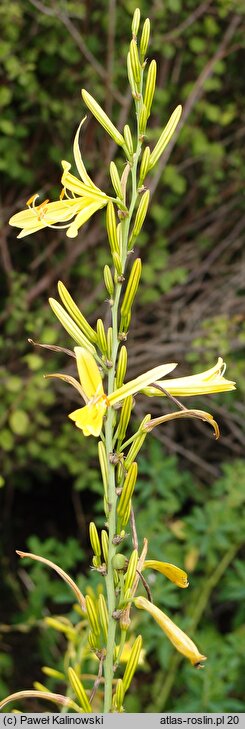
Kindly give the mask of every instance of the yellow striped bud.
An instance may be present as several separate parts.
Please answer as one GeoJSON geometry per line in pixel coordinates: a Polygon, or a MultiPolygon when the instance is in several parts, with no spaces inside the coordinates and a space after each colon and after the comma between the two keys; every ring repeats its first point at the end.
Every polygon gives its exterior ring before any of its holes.
{"type": "Polygon", "coordinates": [[[62,674],[62,672],[48,666],[42,666],[42,668],[41,669],[44,674],[51,677],[56,678],[59,680],[64,680],[65,677],[63,672],[62,674]]]}
{"type": "Polygon", "coordinates": [[[113,703],[115,706],[115,710],[119,712],[121,710],[124,698],[124,687],[122,679],[118,679],[117,681],[116,690],[113,699],[113,703]]]}
{"type": "Polygon", "coordinates": [[[154,60],[150,63],[147,75],[145,91],[144,98],[144,102],[146,109],[147,114],[147,118],[150,116],[151,108],[155,90],[156,80],[157,65],[155,60],[154,60]]]}
{"type": "Polygon", "coordinates": [[[103,634],[105,641],[107,641],[108,625],[108,612],[106,603],[104,595],[102,593],[99,595],[98,602],[98,610],[99,618],[103,634]]]}
{"type": "Polygon", "coordinates": [[[86,601],[86,605],[88,620],[92,631],[95,635],[99,635],[100,634],[100,630],[97,612],[95,607],[94,600],[89,596],[91,595],[86,595],[85,599],[86,601]]]}
{"type": "Polygon", "coordinates": [[[116,194],[117,195],[119,199],[123,199],[123,195],[121,183],[119,174],[116,165],[113,160],[111,161],[109,170],[110,172],[111,181],[116,194]]]}
{"type": "Polygon", "coordinates": [[[136,549],[132,551],[129,561],[127,571],[125,577],[125,584],[124,582],[125,593],[127,592],[126,591],[131,589],[135,579],[137,566],[138,562],[138,552],[136,549]]]}
{"type": "Polygon", "coordinates": [[[127,350],[124,344],[122,346],[120,350],[118,360],[116,374],[116,387],[119,388],[123,385],[126,372],[127,368],[127,350]]]}
{"type": "Polygon", "coordinates": [[[89,532],[91,545],[94,552],[95,556],[100,557],[101,555],[101,547],[98,532],[96,526],[94,522],[90,522],[89,527],[89,532]]]}
{"type": "Polygon", "coordinates": [[[148,115],[147,114],[147,110],[145,105],[143,102],[139,116],[139,131],[141,139],[142,137],[145,133],[148,115]]]}
{"type": "Polygon", "coordinates": [[[38,690],[36,691],[51,693],[50,690],[45,685],[38,681],[34,681],[33,684],[34,689],[38,690]]]}
{"type": "Polygon", "coordinates": [[[96,651],[99,649],[99,645],[98,638],[93,632],[90,632],[88,635],[88,642],[92,651],[96,651]]]}
{"type": "Polygon", "coordinates": [[[132,23],[132,35],[136,37],[139,29],[140,19],[140,9],[138,8],[136,8],[134,12],[132,23]]]}
{"type": "Polygon", "coordinates": [[[130,238],[130,246],[135,238],[138,236],[143,225],[147,212],[149,203],[150,195],[150,191],[146,190],[144,194],[142,195],[136,215],[133,229],[130,238]]]}
{"type": "Polygon", "coordinates": [[[175,131],[181,115],[182,111],[182,106],[178,105],[172,114],[157,143],[150,156],[149,165],[149,169],[152,169],[155,165],[170,141],[175,131]]]}
{"type": "Polygon", "coordinates": [[[117,233],[117,228],[116,217],[113,202],[109,201],[107,206],[106,215],[106,225],[108,237],[112,254],[115,252],[119,255],[119,247],[117,233]]]}
{"type": "Polygon", "coordinates": [[[121,524],[122,526],[126,526],[127,525],[130,518],[131,508],[131,499],[130,499],[127,506],[121,519],[121,524]]]}
{"type": "Polygon", "coordinates": [[[108,533],[104,530],[102,530],[101,533],[101,538],[102,550],[104,558],[106,565],[108,562],[108,554],[109,546],[108,533]]]}
{"type": "Polygon", "coordinates": [[[87,696],[85,690],[81,681],[78,677],[75,671],[72,667],[69,667],[67,672],[69,681],[72,689],[75,695],[78,700],[82,710],[86,713],[92,713],[92,708],[87,696]]]}
{"type": "Polygon", "coordinates": [[[133,404],[133,396],[128,396],[123,402],[122,408],[121,410],[119,422],[117,430],[117,438],[120,442],[121,441],[123,440],[127,429],[131,414],[131,412],[133,404]]]}
{"type": "Polygon", "coordinates": [[[124,693],[127,691],[131,683],[133,676],[138,665],[140,654],[142,647],[142,637],[143,636],[139,635],[134,642],[130,654],[129,658],[123,677],[122,682],[123,680],[123,685],[124,693]]]}
{"type": "Polygon", "coordinates": [[[95,117],[107,132],[119,146],[124,146],[124,139],[123,137],[111,121],[107,115],[104,111],[92,96],[84,89],[82,89],[82,96],[85,103],[95,117]]]}
{"type": "Polygon", "coordinates": [[[104,355],[107,355],[107,340],[103,322],[101,319],[98,319],[96,325],[97,331],[98,345],[101,351],[104,355]]]}
{"type": "Polygon", "coordinates": [[[124,137],[127,148],[130,156],[132,157],[134,152],[132,135],[131,132],[130,127],[127,125],[125,125],[124,128],[124,137]]]}
{"type": "Polygon", "coordinates": [[[139,84],[141,76],[141,70],[138,53],[137,44],[136,42],[133,38],[130,44],[130,54],[131,66],[134,80],[136,84],[139,84]]]}
{"type": "Polygon", "coordinates": [[[138,468],[136,462],[131,464],[131,465],[126,476],[122,491],[117,508],[117,512],[119,516],[122,520],[127,509],[134,490],[135,485],[137,477],[138,468]]]}
{"type": "Polygon", "coordinates": [[[113,262],[117,273],[120,277],[122,274],[122,264],[121,259],[118,253],[116,251],[112,253],[113,262]]]}
{"type": "Polygon", "coordinates": [[[137,87],[134,79],[131,61],[131,58],[130,53],[128,53],[127,58],[127,68],[128,78],[132,93],[133,97],[137,97],[138,92],[137,91],[137,87]]]}
{"type": "Polygon", "coordinates": [[[131,311],[126,314],[121,316],[120,325],[120,334],[126,334],[128,331],[131,319],[131,311]]]}
{"type": "Polygon", "coordinates": [[[112,336],[113,332],[112,327],[108,327],[107,334],[107,354],[110,361],[112,354],[112,336]]]}
{"type": "Polygon", "coordinates": [[[92,564],[95,569],[98,569],[96,568],[100,567],[101,563],[100,557],[94,556],[93,556],[92,560],[92,564]]]}
{"type": "Polygon", "coordinates": [[[59,295],[67,311],[70,315],[74,321],[83,332],[88,339],[92,342],[97,342],[97,338],[96,333],[93,329],[89,324],[77,306],[63,283],[60,280],[58,283],[58,289],[59,295]]]}
{"type": "Polygon", "coordinates": [[[114,284],[112,276],[111,271],[108,265],[106,264],[104,267],[104,278],[105,286],[108,292],[110,297],[112,297],[114,294],[114,284]]]}
{"type": "Polygon", "coordinates": [[[143,60],[147,52],[149,42],[150,32],[150,21],[147,17],[143,25],[142,33],[140,43],[140,53],[142,60],[143,60]]]}
{"type": "Polygon", "coordinates": [[[105,447],[103,442],[99,440],[98,447],[98,452],[99,460],[101,471],[104,490],[106,498],[107,498],[108,494],[108,465],[105,447]]]}
{"type": "Polygon", "coordinates": [[[138,287],[142,268],[141,259],[137,258],[134,262],[131,270],[128,282],[124,296],[121,308],[121,315],[126,316],[130,312],[138,287]]]}
{"type": "Polygon", "coordinates": [[[141,431],[146,423],[150,421],[152,415],[148,414],[147,414],[142,421],[139,427],[139,436],[133,441],[125,459],[125,468],[128,469],[136,457],[144,442],[145,438],[145,433],[141,431]]]}
{"type": "Polygon", "coordinates": [[[96,353],[95,347],[93,345],[81,331],[75,322],[71,318],[67,313],[63,307],[53,298],[49,298],[49,303],[54,313],[64,328],[77,344],[85,348],[92,354],[96,353]]]}
{"type": "Polygon", "coordinates": [[[149,169],[150,155],[150,148],[148,145],[144,150],[142,157],[140,169],[139,178],[139,188],[141,187],[144,181],[146,176],[149,169]]]}
{"type": "Polygon", "coordinates": [[[64,622],[60,619],[55,618],[51,617],[46,617],[45,619],[45,623],[50,627],[58,631],[59,632],[64,633],[67,637],[71,639],[75,637],[76,633],[69,621],[68,622],[68,623],[64,622]]]}

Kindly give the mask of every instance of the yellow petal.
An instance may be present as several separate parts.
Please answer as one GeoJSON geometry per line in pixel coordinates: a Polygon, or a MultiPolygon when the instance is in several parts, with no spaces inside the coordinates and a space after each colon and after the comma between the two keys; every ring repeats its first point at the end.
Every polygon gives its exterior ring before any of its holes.
{"type": "Polygon", "coordinates": [[[79,137],[81,128],[84,123],[86,119],[86,115],[82,120],[75,135],[73,149],[74,157],[77,169],[82,180],[84,184],[88,185],[98,191],[100,189],[95,186],[92,180],[89,176],[87,172],[81,156],[79,145],[79,137]]]}
{"type": "Polygon", "coordinates": [[[113,404],[122,400],[129,396],[134,394],[142,390],[149,384],[157,381],[161,377],[170,372],[177,366],[176,363],[171,363],[169,364],[161,365],[152,369],[132,380],[127,383],[120,388],[114,391],[112,394],[108,395],[108,401],[113,404]]]}
{"type": "Polygon", "coordinates": [[[76,176],[72,175],[69,171],[71,167],[70,163],[63,160],[62,165],[64,171],[61,180],[62,185],[67,189],[79,196],[89,197],[93,200],[101,199],[102,198],[106,200],[109,199],[104,192],[94,186],[95,185],[85,184],[79,180],[76,176]]]}
{"type": "Polygon", "coordinates": [[[153,560],[146,560],[143,565],[143,569],[149,568],[157,571],[161,573],[178,586],[182,588],[187,588],[189,584],[188,581],[188,577],[186,572],[178,567],[170,563],[153,560]]]}
{"type": "Polygon", "coordinates": [[[69,416],[75,423],[76,427],[77,427],[83,431],[84,436],[88,436],[93,435],[97,438],[99,436],[102,428],[103,422],[103,417],[105,413],[106,408],[106,404],[104,400],[101,400],[96,403],[89,404],[72,412],[69,416]]]}
{"type": "Polygon", "coordinates": [[[152,603],[142,596],[135,598],[134,602],[137,608],[145,610],[149,612],[162,629],[176,649],[182,654],[189,659],[192,665],[198,668],[200,667],[200,663],[206,660],[206,656],[199,653],[198,649],[192,640],[164,613],[152,603]]]}
{"type": "Polygon", "coordinates": [[[23,230],[18,237],[22,237],[42,229],[49,225],[55,224],[59,222],[66,222],[73,218],[80,209],[80,200],[61,200],[50,203],[46,203],[45,207],[39,206],[28,208],[19,212],[10,218],[9,224],[12,225],[23,229],[23,230]]]}
{"type": "Polygon", "coordinates": [[[75,347],[74,349],[76,357],[77,367],[80,380],[83,389],[88,400],[91,400],[96,394],[96,398],[97,397],[104,394],[102,380],[100,372],[95,360],[92,354],[82,347],[75,347]]]}
{"type": "MultiPolygon", "coordinates": [[[[178,397],[210,394],[218,392],[229,391],[235,389],[235,382],[227,380],[222,376],[225,369],[225,364],[220,356],[215,366],[199,374],[167,380],[160,381],[157,383],[174,396],[180,396],[178,397]]],[[[144,394],[151,396],[164,396],[164,393],[152,387],[148,387],[144,390],[144,394]]]]}
{"type": "Polygon", "coordinates": [[[88,219],[98,210],[105,206],[107,200],[99,201],[95,202],[88,198],[84,198],[83,210],[79,211],[79,212],[69,227],[66,234],[68,238],[72,238],[76,237],[78,233],[78,229],[87,222],[88,219]]]}

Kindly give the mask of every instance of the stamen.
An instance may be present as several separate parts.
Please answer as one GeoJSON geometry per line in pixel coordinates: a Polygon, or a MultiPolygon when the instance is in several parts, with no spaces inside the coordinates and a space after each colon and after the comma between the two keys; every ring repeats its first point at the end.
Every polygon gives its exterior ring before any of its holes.
{"type": "Polygon", "coordinates": [[[32,195],[27,201],[26,204],[30,209],[30,207],[34,208],[35,207],[35,203],[36,199],[40,196],[37,194],[32,195]]]}
{"type": "Polygon", "coordinates": [[[221,378],[225,373],[226,369],[226,364],[225,361],[220,369],[220,374],[221,378]]]}

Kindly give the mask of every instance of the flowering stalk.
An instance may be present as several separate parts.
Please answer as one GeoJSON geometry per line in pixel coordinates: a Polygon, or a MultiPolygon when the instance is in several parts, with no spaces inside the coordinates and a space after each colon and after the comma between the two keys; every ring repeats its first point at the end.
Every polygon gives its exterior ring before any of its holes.
{"type": "MultiPolygon", "coordinates": [[[[219,437],[219,427],[209,412],[185,407],[175,398],[233,390],[234,383],[224,378],[224,362],[220,357],[215,366],[200,374],[185,377],[165,379],[176,367],[176,363],[161,364],[125,383],[127,364],[126,340],[131,318],[131,313],[141,276],[141,260],[137,257],[130,268],[128,255],[141,230],[147,213],[150,195],[144,186],[147,172],[154,167],[175,131],[181,114],[181,107],[177,105],[153,150],[142,147],[154,97],[156,78],[156,63],[152,60],[145,81],[146,55],[149,41],[150,21],[146,19],[139,44],[137,40],[140,23],[140,11],[136,8],[132,24],[132,34],[127,61],[128,77],[135,106],[136,130],[135,136],[127,123],[122,134],[89,92],[82,90],[83,102],[124,154],[126,163],[121,178],[114,162],[110,163],[110,175],[116,197],[109,195],[98,188],[87,173],[80,151],[79,140],[83,119],[76,134],[73,149],[75,162],[80,179],[70,173],[70,162],[62,161],[62,189],[59,201],[36,204],[37,194],[27,202],[27,209],[11,217],[10,223],[22,229],[18,238],[48,227],[65,229],[69,239],[75,237],[83,224],[99,210],[106,207],[106,225],[112,262],[104,267],[104,282],[108,293],[111,319],[107,332],[102,319],[98,319],[95,329],[91,327],[62,282],[57,283],[61,304],[51,297],[50,304],[54,314],[75,343],[74,352],[63,350],[76,359],[78,379],[66,374],[55,373],[47,377],[57,377],[74,387],[81,399],[81,406],[68,415],[85,437],[99,437],[98,450],[104,494],[105,526],[100,535],[94,522],[90,522],[89,533],[93,553],[92,566],[104,577],[106,597],[100,593],[98,601],[90,589],[84,597],[69,576],[57,565],[42,557],[18,551],[19,556],[36,560],[55,570],[74,592],[78,602],[78,607],[87,627],[86,646],[99,660],[99,671],[92,692],[88,698],[76,664],[66,667],[67,682],[74,698],[64,700],[64,705],[83,711],[91,711],[94,694],[104,673],[104,712],[123,711],[123,702],[142,653],[142,636],[138,635],[129,646],[127,664],[122,677],[117,680],[114,695],[115,673],[121,662],[127,641],[132,606],[148,612],[156,621],[175,648],[196,666],[206,659],[191,639],[165,614],[152,602],[144,571],[152,568],[181,588],[188,588],[188,576],[182,568],[158,559],[146,559],[147,539],[139,556],[134,514],[132,507],[138,471],[137,456],[150,431],[174,418],[187,417],[200,419],[212,425],[215,437],[219,437]],[[153,418],[147,412],[136,432],[128,436],[127,431],[133,405],[133,399],[140,391],[148,398],[154,396],[170,398],[179,409],[153,418]],[[122,553],[128,521],[131,520],[133,549],[129,558],[122,553]],[[149,597],[135,596],[140,579],[149,597]]],[[[77,633],[71,624],[55,618],[47,618],[48,625],[66,634],[70,641],[77,633]]],[[[49,694],[49,699],[62,705],[61,695],[49,694]]],[[[22,696],[32,693],[20,692],[22,696]]]]}

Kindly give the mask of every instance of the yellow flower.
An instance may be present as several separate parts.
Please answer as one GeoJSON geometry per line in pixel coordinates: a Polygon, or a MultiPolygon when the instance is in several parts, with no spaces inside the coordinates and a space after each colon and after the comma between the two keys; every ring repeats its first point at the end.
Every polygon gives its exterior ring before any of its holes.
{"type": "Polygon", "coordinates": [[[206,660],[206,656],[199,653],[198,649],[192,640],[164,613],[152,603],[142,596],[135,598],[134,602],[136,607],[140,609],[143,609],[149,612],[167,636],[176,649],[187,658],[188,658],[193,666],[200,668],[201,663],[206,660]]]}
{"type": "Polygon", "coordinates": [[[103,422],[103,418],[108,407],[121,401],[130,395],[137,393],[150,383],[167,374],[176,366],[174,363],[161,365],[152,369],[127,383],[110,394],[106,395],[103,388],[102,380],[99,369],[92,354],[82,347],[74,347],[76,357],[78,372],[86,404],[85,406],[74,411],[69,416],[83,432],[85,436],[93,435],[99,437],[103,422]]]}
{"type": "Polygon", "coordinates": [[[69,172],[71,165],[65,161],[62,162],[63,172],[61,180],[63,187],[59,200],[51,203],[48,199],[39,205],[36,205],[36,201],[39,196],[34,194],[27,202],[27,208],[12,216],[9,222],[12,225],[22,229],[17,238],[29,235],[46,227],[59,228],[63,228],[67,229],[66,235],[71,238],[76,237],[79,229],[96,211],[105,206],[110,198],[93,183],[86,170],[81,157],[79,146],[79,133],[82,125],[85,119],[83,119],[77,131],[74,142],[73,149],[76,166],[82,180],[80,180],[69,172]]]}
{"type": "Polygon", "coordinates": [[[186,572],[180,568],[172,564],[167,562],[163,562],[155,560],[146,560],[143,565],[143,570],[149,568],[157,571],[161,573],[178,586],[182,588],[187,588],[189,584],[188,581],[188,577],[186,572]]]}
{"type": "MultiPolygon", "coordinates": [[[[183,377],[160,381],[156,384],[163,388],[172,395],[179,397],[202,395],[228,391],[235,389],[235,382],[227,380],[223,376],[226,368],[227,367],[220,356],[215,366],[199,374],[183,377]]],[[[143,389],[143,393],[149,396],[164,396],[165,393],[154,387],[151,386],[143,389]]]]}

